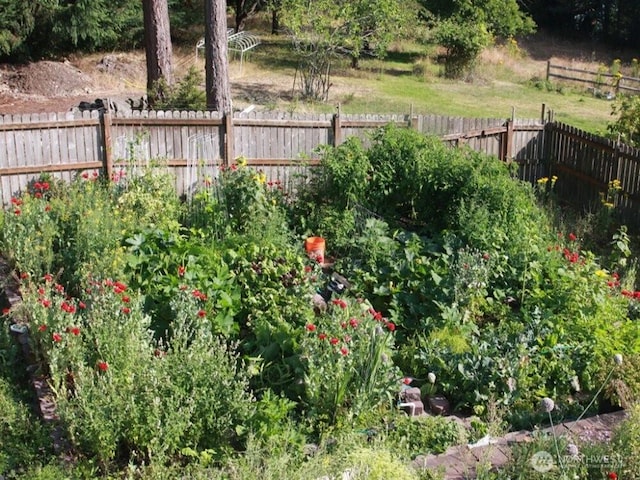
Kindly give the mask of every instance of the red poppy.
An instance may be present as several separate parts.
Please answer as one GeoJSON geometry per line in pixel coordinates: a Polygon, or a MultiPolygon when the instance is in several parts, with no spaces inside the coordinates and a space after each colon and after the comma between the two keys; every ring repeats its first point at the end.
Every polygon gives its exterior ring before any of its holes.
{"type": "Polygon", "coordinates": [[[86,179],[90,178],[89,177],[88,171],[87,173],[86,171],[82,173],[82,178],[86,179]]]}
{"type": "Polygon", "coordinates": [[[396,327],[394,323],[392,322],[388,322],[387,321],[386,326],[391,332],[395,331],[396,327]]]}
{"type": "Polygon", "coordinates": [[[130,297],[125,295],[125,296],[122,297],[122,301],[125,303],[129,303],[130,301],[130,297]]]}
{"type": "Polygon", "coordinates": [[[325,340],[327,337],[326,333],[320,333],[319,332],[318,337],[320,340],[325,340]]]}
{"type": "Polygon", "coordinates": [[[338,338],[334,337],[333,336],[330,340],[331,345],[335,345],[339,343],[339,342],[338,338]]]}
{"type": "Polygon", "coordinates": [[[11,203],[14,205],[18,206],[22,204],[23,203],[22,200],[15,197],[14,197],[12,198],[11,199],[11,203]]]}
{"type": "Polygon", "coordinates": [[[41,185],[41,190],[43,190],[44,191],[49,190],[50,186],[49,182],[42,182],[41,185]]]}
{"type": "Polygon", "coordinates": [[[306,330],[310,332],[314,332],[316,330],[316,326],[313,324],[307,324],[306,326],[306,330]]]}
{"type": "Polygon", "coordinates": [[[59,293],[63,293],[64,291],[64,286],[63,286],[60,284],[56,284],[54,287],[57,292],[59,293]]]}
{"type": "Polygon", "coordinates": [[[186,270],[184,266],[183,267],[182,265],[178,267],[178,276],[180,277],[184,276],[186,270]]]}
{"type": "Polygon", "coordinates": [[[43,296],[45,293],[45,289],[42,287],[40,287],[37,291],[40,296],[43,296]]]}
{"type": "Polygon", "coordinates": [[[42,193],[40,192],[35,192],[34,197],[38,199],[41,199],[42,197],[42,193]]]}
{"type": "Polygon", "coordinates": [[[575,234],[573,233],[569,233],[568,237],[571,242],[576,241],[577,238],[575,234]]]}
{"type": "Polygon", "coordinates": [[[52,307],[51,306],[51,300],[45,298],[41,300],[41,304],[46,308],[52,307]]]}
{"type": "Polygon", "coordinates": [[[607,478],[613,480],[617,480],[618,478],[616,472],[610,472],[607,474],[607,478]]]}
{"type": "Polygon", "coordinates": [[[358,322],[356,318],[351,318],[349,321],[350,326],[353,328],[357,328],[358,324],[358,322]]]}
{"type": "Polygon", "coordinates": [[[343,356],[347,356],[349,354],[349,350],[345,347],[341,347],[340,352],[343,356]]]}
{"type": "Polygon", "coordinates": [[[98,361],[97,363],[97,367],[100,371],[105,372],[108,370],[109,366],[107,362],[103,361],[98,361]]]}
{"type": "Polygon", "coordinates": [[[15,209],[14,212],[15,215],[18,216],[21,214],[21,210],[19,209],[15,209]]]}
{"type": "Polygon", "coordinates": [[[335,299],[331,301],[333,304],[338,306],[343,309],[347,308],[347,304],[344,300],[340,299],[335,299]]]}
{"type": "Polygon", "coordinates": [[[382,320],[382,316],[381,312],[377,312],[375,309],[371,308],[368,311],[373,317],[376,321],[380,321],[382,320]]]}
{"type": "Polygon", "coordinates": [[[75,336],[81,335],[80,334],[80,328],[76,326],[72,327],[70,327],[69,332],[75,336]]]}
{"type": "Polygon", "coordinates": [[[129,314],[131,311],[132,310],[128,307],[124,307],[121,309],[122,313],[127,314],[129,314]]]}
{"type": "Polygon", "coordinates": [[[81,309],[86,309],[86,304],[84,302],[80,301],[78,304],[78,307],[81,309]]]}
{"type": "Polygon", "coordinates": [[[40,332],[42,332],[46,331],[47,327],[45,324],[41,324],[38,328],[39,333],[40,332]]]}
{"type": "Polygon", "coordinates": [[[204,318],[206,315],[206,311],[201,309],[201,310],[198,311],[198,315],[200,318],[204,318]]]}
{"type": "Polygon", "coordinates": [[[58,333],[53,333],[52,336],[52,340],[55,342],[61,342],[62,340],[62,336],[58,333]]]}

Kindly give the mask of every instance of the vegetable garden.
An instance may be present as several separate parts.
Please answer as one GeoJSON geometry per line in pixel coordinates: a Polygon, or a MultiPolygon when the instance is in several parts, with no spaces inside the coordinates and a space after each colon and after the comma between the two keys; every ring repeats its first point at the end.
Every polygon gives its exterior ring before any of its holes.
{"type": "MultiPolygon", "coordinates": [[[[200,187],[189,201],[180,201],[162,167],[149,167],[137,176],[126,171],[107,182],[95,171],[80,172],[70,185],[42,175],[0,215],[2,253],[19,285],[22,301],[3,310],[0,354],[0,473],[5,479],[22,478],[284,478],[298,479],[346,478],[437,478],[439,472],[411,470],[411,458],[509,430],[530,429],[620,406],[632,410],[640,388],[638,372],[640,341],[636,266],[627,230],[615,222],[615,209],[606,204],[588,218],[573,216],[554,202],[552,187],[563,179],[541,179],[533,186],[515,180],[504,162],[467,149],[446,147],[437,139],[390,126],[374,132],[366,149],[355,137],[322,151],[322,163],[291,192],[246,165],[242,158],[215,178],[200,178],[200,187]],[[397,406],[400,391],[409,384],[427,396],[444,395],[457,415],[468,419],[467,428],[442,416],[409,417],[397,406]],[[48,379],[58,416],[54,425],[43,423],[30,407],[29,375],[48,379]],[[308,257],[302,246],[308,236],[321,236],[328,241],[325,264],[308,257]],[[25,359],[9,331],[14,323],[29,330],[31,359],[25,359]],[[55,427],[67,439],[64,453],[53,451],[50,434],[55,427]],[[349,281],[337,294],[327,290],[334,271],[349,281]],[[553,399],[552,409],[539,408],[542,399],[553,399]]],[[[608,466],[575,462],[543,474],[529,468],[527,455],[516,453],[509,471],[486,473],[486,478],[607,478],[608,466]]],[[[625,479],[640,473],[636,413],[610,443],[578,445],[583,451],[616,452],[626,459],[616,472],[625,479]]]]}

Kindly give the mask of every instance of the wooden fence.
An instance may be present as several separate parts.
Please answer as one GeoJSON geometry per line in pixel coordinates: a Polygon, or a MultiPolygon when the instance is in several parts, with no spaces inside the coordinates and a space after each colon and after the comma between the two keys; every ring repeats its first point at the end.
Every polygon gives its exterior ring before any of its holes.
{"type": "Polygon", "coordinates": [[[150,162],[162,165],[175,175],[177,192],[188,196],[206,177],[216,177],[220,166],[228,166],[239,156],[245,157],[249,165],[264,172],[270,180],[287,184],[319,160],[318,147],[325,145],[338,145],[350,136],[357,136],[367,142],[369,132],[390,123],[440,137],[451,144],[462,145],[507,160],[516,160],[520,165],[521,178],[532,181],[545,174],[542,152],[544,122],[537,120],[473,119],[430,115],[348,115],[340,114],[298,115],[279,112],[239,114],[225,117],[215,112],[145,112],[125,116],[108,114],[100,115],[96,112],[0,116],[0,185],[4,204],[41,173],[48,173],[68,181],[85,170],[110,176],[150,162]]]}
{"type": "Polygon", "coordinates": [[[556,193],[562,199],[578,207],[591,208],[599,204],[611,181],[619,179],[622,190],[612,199],[623,220],[630,225],[640,226],[640,150],[559,123],[516,119],[476,119],[430,115],[403,114],[395,115],[298,115],[279,112],[240,114],[225,117],[215,112],[138,112],[126,116],[105,114],[68,112],[60,114],[41,114],[0,116],[0,185],[3,204],[9,204],[11,197],[44,172],[67,181],[84,172],[110,176],[132,171],[140,165],[159,164],[174,174],[178,193],[188,196],[208,178],[215,178],[221,165],[231,165],[238,156],[244,156],[251,167],[262,170],[270,181],[281,181],[285,186],[295,185],[299,174],[304,174],[319,160],[318,146],[339,145],[349,136],[356,136],[367,142],[369,132],[390,123],[440,137],[452,145],[463,145],[504,160],[517,162],[521,179],[533,183],[541,177],[557,175],[556,193]]]}
{"type": "Polygon", "coordinates": [[[612,95],[620,92],[625,93],[637,94],[640,93],[640,78],[622,75],[617,75],[606,72],[597,72],[571,67],[559,65],[553,65],[549,60],[547,64],[546,79],[548,82],[550,78],[556,78],[564,80],[588,84],[594,89],[594,93],[598,93],[605,96],[608,93],[612,95]]]}
{"type": "Polygon", "coordinates": [[[556,193],[562,200],[575,206],[587,210],[594,210],[600,207],[603,200],[612,203],[615,207],[615,213],[620,216],[623,222],[631,226],[640,227],[640,150],[605,138],[596,136],[561,123],[548,123],[545,129],[546,157],[549,165],[549,175],[557,175],[556,193]],[[610,184],[615,180],[620,181],[620,191],[606,198],[610,184]]]}

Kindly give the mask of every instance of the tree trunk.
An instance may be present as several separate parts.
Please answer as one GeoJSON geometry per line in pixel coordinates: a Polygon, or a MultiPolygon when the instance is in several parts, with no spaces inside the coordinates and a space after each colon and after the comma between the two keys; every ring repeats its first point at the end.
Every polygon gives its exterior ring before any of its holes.
{"type": "Polygon", "coordinates": [[[147,71],[147,93],[149,105],[153,106],[156,101],[163,99],[166,93],[166,88],[173,83],[172,66],[172,48],[169,17],[167,0],[143,0],[144,30],[147,71]]]}
{"type": "Polygon", "coordinates": [[[205,0],[205,59],[206,81],[206,93],[207,109],[225,113],[232,113],[232,103],[228,69],[226,0],[205,0]]]}
{"type": "Polygon", "coordinates": [[[280,33],[279,9],[279,8],[280,7],[276,5],[272,7],[272,18],[271,25],[272,23],[271,32],[274,35],[279,35],[280,33]]]}

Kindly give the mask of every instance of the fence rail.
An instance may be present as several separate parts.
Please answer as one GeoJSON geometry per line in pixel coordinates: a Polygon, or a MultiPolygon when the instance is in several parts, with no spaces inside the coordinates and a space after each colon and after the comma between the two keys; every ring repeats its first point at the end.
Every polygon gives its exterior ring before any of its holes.
{"type": "Polygon", "coordinates": [[[462,145],[519,165],[519,178],[532,183],[544,176],[557,175],[556,192],[559,197],[575,205],[588,207],[597,204],[612,180],[619,180],[623,189],[615,199],[616,210],[627,223],[640,226],[640,150],[593,135],[564,124],[533,119],[476,119],[430,115],[401,114],[395,115],[294,115],[280,112],[239,114],[224,116],[216,112],[143,112],[122,116],[94,112],[0,116],[0,186],[4,205],[43,172],[68,181],[85,172],[113,176],[142,165],[161,165],[174,175],[177,193],[188,196],[205,181],[218,175],[220,166],[230,166],[239,155],[245,157],[249,166],[263,171],[269,180],[291,185],[319,160],[318,146],[339,145],[349,136],[358,136],[366,145],[369,132],[389,123],[439,137],[453,146],[462,145]]]}
{"type": "Polygon", "coordinates": [[[601,90],[606,88],[610,88],[612,93],[626,92],[636,94],[640,94],[640,78],[628,76],[611,74],[606,72],[597,72],[571,67],[559,65],[554,65],[548,60],[547,65],[546,80],[553,78],[589,84],[595,89],[601,90]]]}
{"type": "Polygon", "coordinates": [[[115,170],[126,169],[130,163],[161,163],[175,175],[177,192],[188,195],[204,177],[216,177],[219,166],[228,166],[239,156],[245,157],[250,166],[263,170],[270,180],[286,182],[319,161],[318,146],[338,145],[351,136],[358,136],[366,145],[371,131],[390,123],[440,137],[454,146],[462,144],[505,160],[515,160],[523,166],[523,177],[529,180],[539,177],[543,124],[541,120],[474,119],[429,115],[400,114],[394,115],[357,115],[333,114],[298,115],[279,112],[254,112],[224,116],[216,112],[143,112],[126,115],[99,114],[94,112],[0,116],[0,186],[4,203],[41,173],[49,173],[68,181],[84,170],[94,170],[111,178],[115,170]]]}

